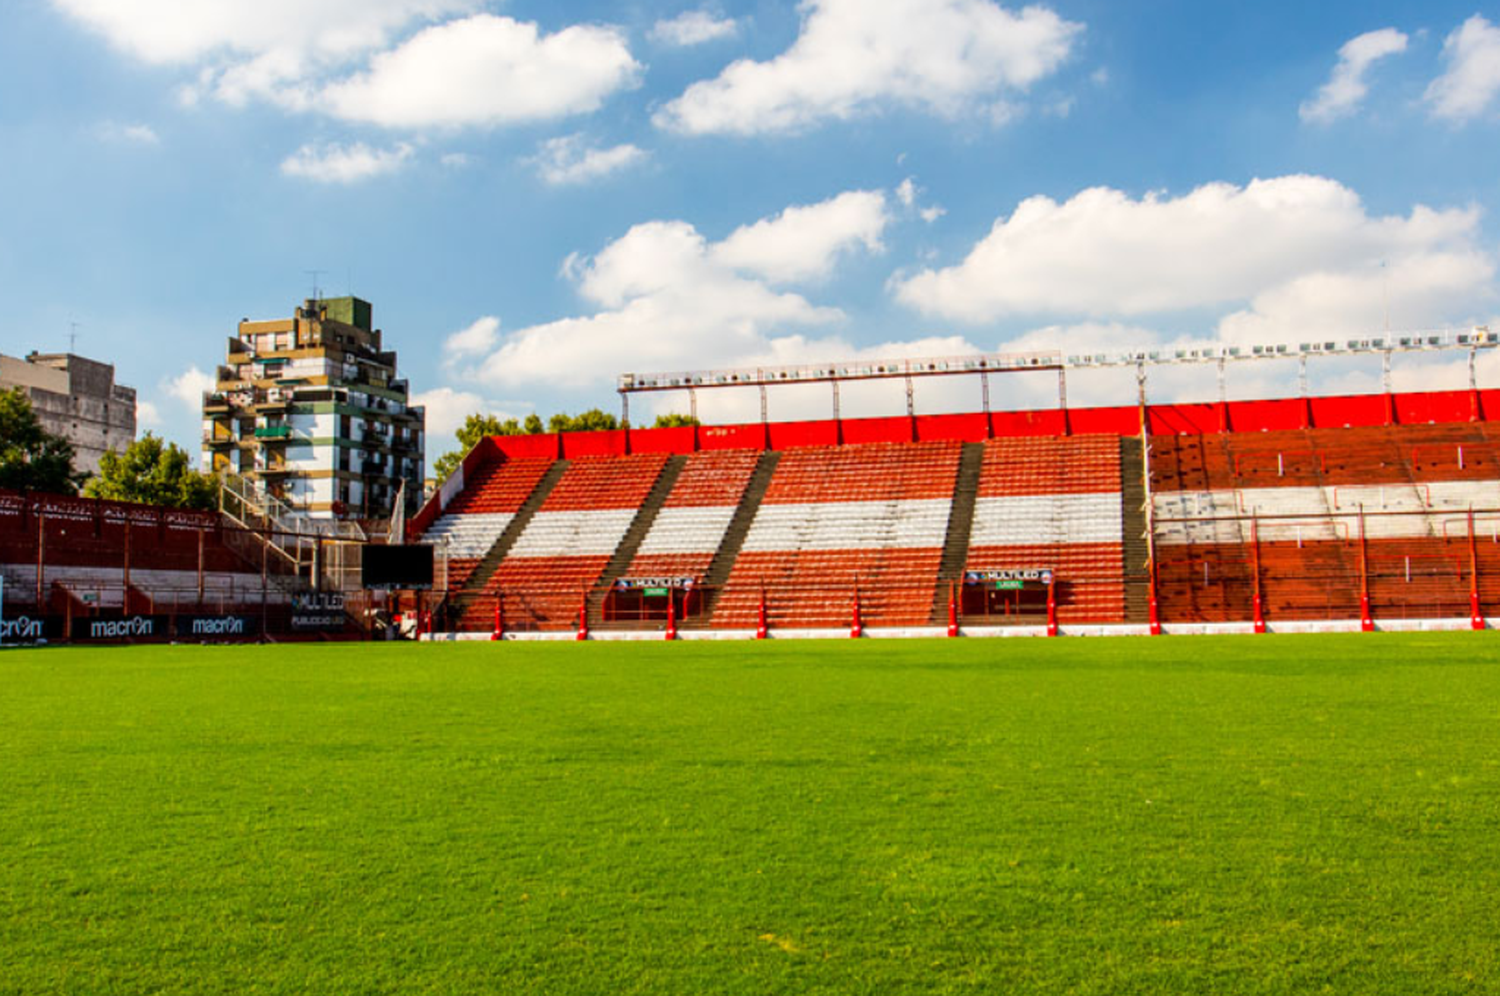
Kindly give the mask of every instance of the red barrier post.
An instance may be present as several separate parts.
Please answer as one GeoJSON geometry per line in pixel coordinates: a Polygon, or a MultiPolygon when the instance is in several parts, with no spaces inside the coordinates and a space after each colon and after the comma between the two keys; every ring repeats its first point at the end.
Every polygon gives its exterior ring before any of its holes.
{"type": "Polygon", "coordinates": [[[586,592],[581,596],[576,640],[580,641],[584,641],[588,639],[589,635],[587,615],[587,594],[586,592]]]}
{"type": "Polygon", "coordinates": [[[1157,592],[1156,562],[1153,556],[1148,562],[1148,609],[1149,633],[1153,636],[1158,636],[1162,634],[1162,626],[1160,621],[1157,592]]]}
{"type": "Polygon", "coordinates": [[[1258,524],[1256,519],[1252,517],[1251,528],[1252,572],[1253,576],[1253,631],[1257,634],[1264,634],[1266,630],[1266,625],[1260,579],[1260,571],[1258,549],[1258,524]]]}
{"type": "Polygon", "coordinates": [[[495,601],[494,620],[491,639],[493,641],[503,640],[504,631],[503,597],[497,592],[495,601]]]}
{"type": "Polygon", "coordinates": [[[1047,636],[1052,637],[1058,636],[1058,628],[1056,612],[1055,585],[1055,577],[1048,581],[1047,592],[1047,636]]]}
{"type": "Polygon", "coordinates": [[[854,591],[850,637],[859,638],[862,636],[863,628],[861,619],[858,587],[854,591]]]}
{"type": "Polygon", "coordinates": [[[677,626],[675,612],[675,588],[669,587],[668,592],[667,622],[665,634],[665,639],[669,641],[676,640],[677,636],[677,626]]]}
{"type": "Polygon", "coordinates": [[[1478,579],[1477,549],[1475,536],[1473,511],[1471,506],[1468,512],[1468,523],[1470,563],[1470,588],[1471,630],[1485,630],[1485,621],[1482,613],[1479,596],[1478,579]]]}
{"type": "Polygon", "coordinates": [[[948,629],[947,634],[950,638],[959,636],[959,627],[956,597],[956,586],[950,583],[950,597],[948,605],[948,629]]]}
{"type": "Polygon", "coordinates": [[[766,599],[764,588],[762,588],[760,594],[756,635],[756,639],[760,640],[767,639],[768,635],[767,610],[766,599]]]}
{"type": "Polygon", "coordinates": [[[1361,503],[1359,510],[1360,573],[1361,589],[1360,601],[1361,623],[1361,632],[1374,632],[1374,626],[1370,603],[1368,580],[1367,549],[1364,511],[1361,503]]]}

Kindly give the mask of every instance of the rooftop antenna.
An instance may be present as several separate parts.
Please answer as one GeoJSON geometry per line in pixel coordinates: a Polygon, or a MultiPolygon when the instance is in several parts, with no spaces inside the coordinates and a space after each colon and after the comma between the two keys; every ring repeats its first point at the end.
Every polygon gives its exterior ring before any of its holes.
{"type": "Polygon", "coordinates": [[[304,271],[304,273],[310,276],[312,283],[312,298],[315,302],[319,300],[321,292],[319,286],[319,279],[326,271],[318,269],[304,271]]]}
{"type": "Polygon", "coordinates": [[[70,328],[69,339],[69,354],[76,354],[76,339],[78,335],[78,329],[81,324],[75,321],[69,321],[70,328]]]}

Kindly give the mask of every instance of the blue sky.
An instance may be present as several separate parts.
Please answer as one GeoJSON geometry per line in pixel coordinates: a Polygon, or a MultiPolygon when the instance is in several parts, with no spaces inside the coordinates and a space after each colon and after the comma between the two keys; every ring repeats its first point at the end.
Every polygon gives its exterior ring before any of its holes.
{"type": "MultiPolygon", "coordinates": [[[[312,288],[367,297],[439,434],[472,409],[509,414],[614,406],[618,371],[1051,346],[1126,346],[1187,340],[1276,341],[1381,329],[1461,326],[1495,320],[1500,197],[1500,20],[1471,3],[1054,2],[1022,8],[978,0],[828,0],[690,3],[439,0],[19,0],[0,9],[0,352],[64,350],[76,322],[79,352],[113,362],[143,400],[142,425],[197,449],[196,397],[239,319],[284,317],[312,288]]],[[[1404,363],[1398,387],[1458,386],[1461,363],[1404,363]]],[[[922,410],[976,408],[977,387],[933,382],[919,388],[922,410]]],[[[1379,368],[1349,364],[1317,371],[1320,390],[1370,390],[1379,368]]],[[[899,412],[900,388],[869,387],[845,395],[846,414],[899,412]]],[[[1288,392],[1287,370],[1235,371],[1238,394],[1288,392]]],[[[1212,376],[1196,371],[1162,376],[1159,397],[1212,394],[1212,376]]],[[[777,418],[822,414],[824,395],[790,392],[772,403],[777,418]]],[[[729,395],[701,402],[713,420],[755,417],[754,399],[729,395]]],[[[1120,400],[1121,382],[1080,378],[1074,402],[1120,400]]],[[[1001,392],[1011,404],[1046,404],[1053,385],[1018,381],[1001,392]]]]}

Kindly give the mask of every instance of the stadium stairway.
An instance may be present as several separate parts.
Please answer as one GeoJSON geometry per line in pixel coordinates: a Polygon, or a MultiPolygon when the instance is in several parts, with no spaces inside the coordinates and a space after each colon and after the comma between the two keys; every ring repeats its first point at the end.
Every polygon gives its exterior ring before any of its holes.
{"type": "Polygon", "coordinates": [[[1125,585],[1125,622],[1144,623],[1149,621],[1149,549],[1146,541],[1147,523],[1146,519],[1145,470],[1144,447],[1140,438],[1122,436],[1120,449],[1122,524],[1122,568],[1125,585]]]}
{"type": "Polygon", "coordinates": [[[627,623],[606,623],[603,618],[603,602],[615,582],[627,569],[679,478],[688,459],[686,455],[672,455],[668,459],[655,483],[632,520],[621,541],[587,598],[587,616],[590,628],[631,628],[627,623]]]}
{"type": "Polygon", "coordinates": [[[520,507],[490,549],[470,573],[461,591],[476,593],[482,591],[519,537],[524,531],[570,465],[569,460],[558,460],[552,464],[520,507]]]}
{"type": "Polygon", "coordinates": [[[761,455],[737,508],[725,532],[721,543],[704,576],[703,582],[708,592],[708,598],[701,614],[683,624],[686,628],[707,628],[716,608],[719,596],[731,573],[750,528],[764,498],[781,457],[781,451],[765,451],[761,455]]]}
{"type": "Polygon", "coordinates": [[[975,506],[985,450],[983,443],[965,443],[962,448],[958,468],[953,502],[939,566],[930,621],[931,625],[946,626],[948,621],[948,604],[953,585],[961,583],[968,556],[975,506]]]}

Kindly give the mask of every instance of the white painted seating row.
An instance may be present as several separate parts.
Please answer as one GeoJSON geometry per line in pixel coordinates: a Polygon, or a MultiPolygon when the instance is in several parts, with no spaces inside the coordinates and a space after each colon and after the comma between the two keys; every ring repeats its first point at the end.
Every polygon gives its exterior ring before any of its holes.
{"type": "Polygon", "coordinates": [[[717,550],[736,511],[735,505],[665,507],[659,511],[640,547],[637,554],[648,555],[705,552],[713,552],[717,550]]]}
{"type": "Polygon", "coordinates": [[[423,536],[423,542],[430,543],[451,558],[479,558],[487,554],[514,518],[514,513],[464,513],[445,515],[437,519],[423,536]]]}
{"type": "Polygon", "coordinates": [[[914,500],[835,502],[761,505],[742,546],[745,552],[766,552],[812,550],[908,549],[942,547],[953,502],[946,499],[918,499],[914,500]]]}
{"type": "Polygon", "coordinates": [[[545,557],[608,556],[614,554],[637,512],[636,508],[619,508],[540,512],[534,516],[509,552],[508,559],[545,557]]]}
{"type": "Polygon", "coordinates": [[[1096,543],[1120,543],[1123,535],[1121,499],[1119,492],[983,497],[976,500],[970,539],[970,547],[1096,543]]]}

